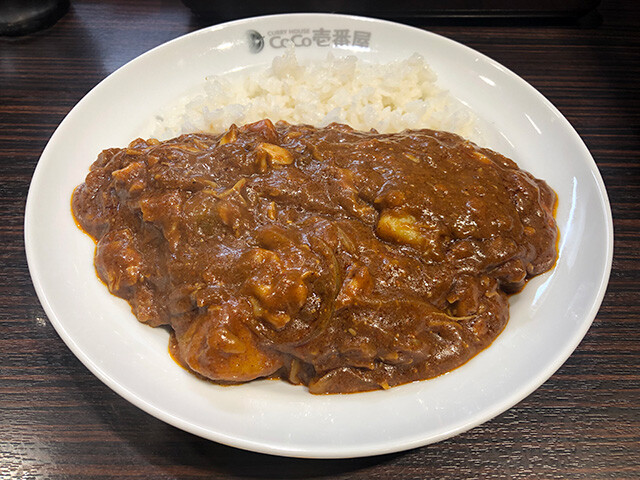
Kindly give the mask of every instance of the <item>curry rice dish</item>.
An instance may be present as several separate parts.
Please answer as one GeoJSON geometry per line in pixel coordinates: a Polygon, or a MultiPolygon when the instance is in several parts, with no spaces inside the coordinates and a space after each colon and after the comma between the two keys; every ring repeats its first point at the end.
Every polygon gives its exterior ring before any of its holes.
{"type": "Polygon", "coordinates": [[[430,130],[409,130],[394,134],[365,133],[337,123],[321,128],[263,120],[216,135],[188,134],[166,141],[136,139],[128,147],[104,150],[73,195],[72,208],[78,223],[97,243],[95,262],[97,273],[112,293],[127,300],[138,320],[151,326],[170,326],[172,355],[191,372],[220,383],[245,382],[264,377],[278,377],[295,384],[305,384],[312,393],[342,393],[380,389],[436,376],[460,366],[497,338],[508,320],[508,295],[521,289],[529,278],[550,269],[555,264],[557,229],[553,215],[556,197],[552,189],[500,154],[479,147],[454,134],[430,130]]]}

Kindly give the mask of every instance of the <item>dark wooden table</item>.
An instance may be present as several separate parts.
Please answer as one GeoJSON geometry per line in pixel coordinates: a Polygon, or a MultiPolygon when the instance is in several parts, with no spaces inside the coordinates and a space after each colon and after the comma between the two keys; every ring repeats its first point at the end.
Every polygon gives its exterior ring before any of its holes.
{"type": "Polygon", "coordinates": [[[0,41],[0,479],[130,478],[254,478],[545,479],[640,479],[640,220],[640,1],[605,0],[601,5],[602,25],[581,27],[567,22],[498,22],[424,21],[419,25],[473,47],[512,69],[548,97],[577,129],[594,156],[609,191],[615,226],[615,254],[610,284],[601,309],[585,339],[563,367],[539,389],[510,410],[483,425],[447,441],[402,453],[370,458],[333,461],[289,459],[245,452],[206,441],[167,425],[132,406],[96,379],[70,352],[53,329],[35,295],[27,269],[23,241],[23,211],[30,180],[40,154],[57,125],[81,97],[108,74],[151,47],[206,25],[175,0],[152,0],[141,2],[76,0],[67,15],[52,28],[26,37],[0,41]]]}

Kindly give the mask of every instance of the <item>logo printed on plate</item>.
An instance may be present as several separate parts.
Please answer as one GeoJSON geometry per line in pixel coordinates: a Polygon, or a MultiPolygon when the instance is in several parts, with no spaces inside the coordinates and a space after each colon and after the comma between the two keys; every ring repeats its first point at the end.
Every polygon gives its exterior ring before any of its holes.
{"type": "Polygon", "coordinates": [[[337,28],[331,29],[321,27],[316,29],[305,28],[276,30],[268,31],[266,36],[255,30],[250,30],[246,32],[249,40],[249,49],[251,53],[259,53],[267,45],[272,48],[277,49],[282,49],[293,46],[297,48],[312,47],[342,47],[346,46],[367,49],[369,48],[372,34],[371,31],[357,30],[337,28]]]}

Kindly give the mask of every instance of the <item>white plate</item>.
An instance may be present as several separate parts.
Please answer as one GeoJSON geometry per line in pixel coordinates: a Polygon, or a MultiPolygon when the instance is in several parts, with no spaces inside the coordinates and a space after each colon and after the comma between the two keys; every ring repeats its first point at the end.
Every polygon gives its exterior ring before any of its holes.
{"type": "Polygon", "coordinates": [[[595,317],[606,288],[611,265],[613,240],[611,212],[602,179],[588,150],[565,118],[538,92],[512,72],[479,53],[450,40],[417,29],[383,21],[339,15],[294,14],[248,19],[208,28],[171,41],[135,59],[105,79],[79,102],[57,129],[43,153],[33,177],[26,208],[25,237],[28,262],[36,291],[52,324],[75,355],[104,383],[141,409],[174,426],[215,441],[258,452],[299,457],[331,458],[363,456],[404,450],[445,439],[487,421],[523,399],[553,374],[578,345],[595,317]],[[488,146],[516,160],[521,167],[548,181],[560,196],[557,217],[560,230],[559,259],[556,269],[531,281],[522,293],[512,298],[511,321],[493,345],[462,367],[438,378],[382,391],[349,395],[313,396],[304,389],[276,381],[262,381],[234,387],[221,387],[199,380],[176,365],[167,354],[168,332],[137,323],[125,301],[112,297],[98,280],[93,267],[94,243],[76,227],[70,213],[70,197],[74,187],[82,182],[98,153],[105,148],[125,145],[139,134],[152,116],[212,73],[224,73],[259,64],[266,65],[284,50],[272,47],[284,37],[308,44],[314,29],[370,32],[368,46],[320,47],[314,44],[297,49],[298,58],[324,58],[330,49],[337,55],[349,53],[374,62],[403,59],[419,51],[437,72],[440,84],[479,114],[488,146]],[[266,42],[260,53],[251,53],[247,32],[252,29],[265,36],[266,42]]]}

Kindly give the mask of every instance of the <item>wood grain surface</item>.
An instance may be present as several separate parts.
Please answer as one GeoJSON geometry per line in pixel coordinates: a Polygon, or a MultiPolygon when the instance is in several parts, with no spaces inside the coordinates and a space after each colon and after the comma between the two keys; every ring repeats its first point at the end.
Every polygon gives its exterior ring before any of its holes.
{"type": "Polygon", "coordinates": [[[640,479],[640,160],[640,1],[604,0],[598,9],[602,18],[598,26],[552,21],[412,21],[424,28],[456,40],[485,53],[527,80],[558,107],[580,134],[594,156],[609,191],[615,226],[615,253],[610,284],[599,314],[581,344],[560,370],[534,393],[505,413],[475,429],[441,443],[401,453],[370,458],[330,461],[290,459],[251,453],[213,443],[173,428],[132,406],[95,378],[65,346],[47,319],[31,284],[24,251],[23,228],[24,205],[33,170],[51,134],[70,109],[101,79],[137,55],[168,40],[206,25],[176,0],[118,1],[75,0],[66,16],[49,29],[22,38],[0,39],[0,479],[67,479],[112,478],[138,479],[209,478],[467,479],[640,479]]]}

